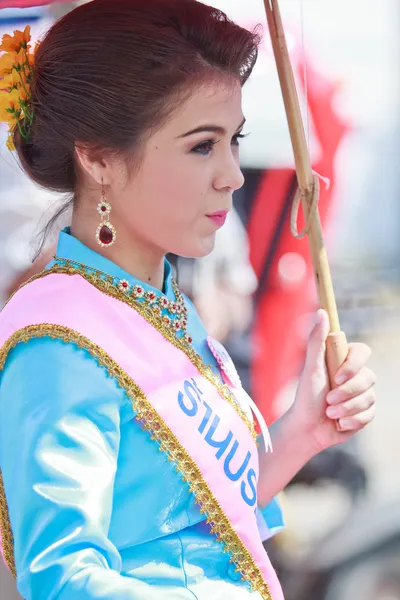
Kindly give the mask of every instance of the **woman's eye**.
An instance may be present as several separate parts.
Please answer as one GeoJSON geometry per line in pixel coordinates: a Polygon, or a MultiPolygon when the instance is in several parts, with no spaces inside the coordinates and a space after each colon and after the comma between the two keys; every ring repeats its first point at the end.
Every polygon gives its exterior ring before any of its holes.
{"type": "Polygon", "coordinates": [[[235,134],[232,138],[232,145],[237,146],[239,146],[239,140],[245,137],[246,137],[246,135],[241,133],[237,133],[239,134],[235,134]]]}
{"type": "Polygon", "coordinates": [[[192,152],[197,153],[202,155],[206,155],[210,153],[212,151],[213,147],[217,142],[212,140],[208,140],[204,142],[203,142],[192,149],[192,152]]]}
{"type": "MultiPolygon", "coordinates": [[[[220,140],[208,140],[199,144],[192,149],[191,152],[203,155],[209,155],[214,147],[220,140]]],[[[233,136],[231,141],[231,145],[235,146],[239,146],[239,140],[243,138],[248,134],[245,135],[241,133],[238,133],[233,136]]]]}

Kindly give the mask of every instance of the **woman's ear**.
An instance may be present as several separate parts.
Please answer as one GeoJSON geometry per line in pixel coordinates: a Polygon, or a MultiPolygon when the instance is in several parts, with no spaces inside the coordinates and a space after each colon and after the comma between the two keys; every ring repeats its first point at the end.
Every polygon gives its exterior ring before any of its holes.
{"type": "Polygon", "coordinates": [[[115,168],[114,162],[110,156],[106,156],[103,150],[78,143],[75,146],[75,154],[78,162],[82,170],[98,184],[102,184],[109,185],[113,179],[115,168]]]}

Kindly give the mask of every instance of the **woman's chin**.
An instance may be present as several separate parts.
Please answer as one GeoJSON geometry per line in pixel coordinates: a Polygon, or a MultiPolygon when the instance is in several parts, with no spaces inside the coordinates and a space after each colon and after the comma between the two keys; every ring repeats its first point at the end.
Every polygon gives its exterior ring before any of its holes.
{"type": "Polygon", "coordinates": [[[187,258],[201,258],[206,256],[211,253],[214,248],[215,244],[215,232],[205,238],[201,238],[194,246],[194,244],[189,247],[183,252],[179,253],[180,256],[187,258]]]}

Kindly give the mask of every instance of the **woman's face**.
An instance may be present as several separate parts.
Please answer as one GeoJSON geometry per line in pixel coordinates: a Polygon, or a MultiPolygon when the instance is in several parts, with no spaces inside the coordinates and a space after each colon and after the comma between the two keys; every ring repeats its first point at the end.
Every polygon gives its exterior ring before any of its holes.
{"type": "Polygon", "coordinates": [[[153,134],[146,143],[140,169],[128,178],[115,178],[111,185],[109,200],[113,208],[111,220],[119,233],[120,243],[124,236],[133,236],[135,243],[142,243],[153,251],[168,252],[187,257],[200,257],[208,254],[213,248],[216,231],[224,224],[224,216],[232,209],[232,193],[243,185],[244,179],[239,167],[239,153],[238,142],[244,121],[241,106],[241,88],[238,81],[226,85],[216,84],[199,87],[158,132],[153,134]]]}

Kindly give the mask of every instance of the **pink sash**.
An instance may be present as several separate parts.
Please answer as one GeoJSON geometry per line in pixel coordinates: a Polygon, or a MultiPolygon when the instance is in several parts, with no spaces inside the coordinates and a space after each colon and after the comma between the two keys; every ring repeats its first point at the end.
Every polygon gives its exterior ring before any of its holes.
{"type": "Polygon", "coordinates": [[[257,505],[258,455],[256,446],[247,426],[234,409],[218,392],[215,386],[202,376],[185,353],[165,339],[163,335],[136,311],[126,304],[101,292],[79,275],[50,274],[23,287],[3,310],[0,319],[0,346],[4,345],[15,332],[33,325],[51,324],[77,332],[104,351],[139,387],[188,455],[187,469],[192,471],[187,479],[195,494],[196,488],[207,487],[222,510],[221,515],[226,517],[258,569],[253,578],[244,571],[243,576],[255,585],[264,599],[283,600],[282,590],[274,570],[263,547],[258,530],[255,510],[257,505]]]}

